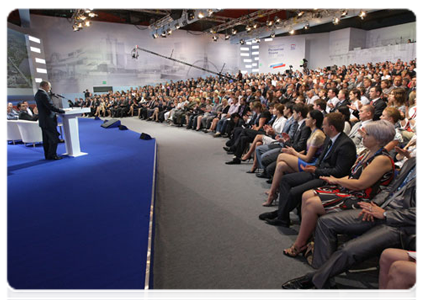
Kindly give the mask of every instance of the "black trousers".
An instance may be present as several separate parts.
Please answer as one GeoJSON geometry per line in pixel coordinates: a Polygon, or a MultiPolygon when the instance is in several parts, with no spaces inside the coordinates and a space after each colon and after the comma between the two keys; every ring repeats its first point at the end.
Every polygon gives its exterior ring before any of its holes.
{"type": "Polygon", "coordinates": [[[306,191],[324,185],[325,181],[315,178],[313,174],[306,172],[297,172],[295,173],[287,174],[283,176],[279,184],[279,196],[278,219],[279,219],[289,224],[290,220],[289,213],[301,203],[302,198],[302,194],[306,191]]]}
{"type": "Polygon", "coordinates": [[[43,145],[44,151],[45,159],[52,159],[57,155],[56,150],[57,152],[57,148],[59,141],[59,137],[58,139],[59,134],[56,128],[56,127],[52,128],[41,128],[42,132],[43,145]]]}

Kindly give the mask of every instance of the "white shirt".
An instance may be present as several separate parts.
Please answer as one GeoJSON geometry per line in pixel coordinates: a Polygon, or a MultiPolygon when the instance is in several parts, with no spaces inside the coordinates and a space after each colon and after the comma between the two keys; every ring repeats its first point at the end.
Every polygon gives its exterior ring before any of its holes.
{"type": "Polygon", "coordinates": [[[328,105],[331,104],[333,105],[334,108],[339,101],[340,103],[340,100],[336,97],[332,97],[334,98],[329,99],[327,102],[326,112],[329,113],[331,109],[332,108],[328,105]]]}

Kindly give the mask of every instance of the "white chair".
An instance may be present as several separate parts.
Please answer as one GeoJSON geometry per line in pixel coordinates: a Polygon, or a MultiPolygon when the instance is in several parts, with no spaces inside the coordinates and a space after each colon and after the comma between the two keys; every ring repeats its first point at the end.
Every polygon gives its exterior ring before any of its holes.
{"type": "Polygon", "coordinates": [[[38,121],[33,121],[19,120],[18,123],[19,130],[24,144],[31,143],[29,144],[33,144],[34,148],[36,143],[42,142],[42,132],[40,127],[39,126],[38,121]]]}
{"type": "Polygon", "coordinates": [[[15,143],[15,141],[19,141],[23,139],[22,138],[18,127],[18,120],[7,120],[7,140],[10,141],[12,141],[14,145],[15,143]]]}

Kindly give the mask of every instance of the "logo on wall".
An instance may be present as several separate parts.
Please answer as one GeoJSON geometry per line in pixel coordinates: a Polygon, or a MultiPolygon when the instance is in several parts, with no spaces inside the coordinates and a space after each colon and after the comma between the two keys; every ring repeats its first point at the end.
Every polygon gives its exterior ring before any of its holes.
{"type": "Polygon", "coordinates": [[[296,44],[291,44],[291,50],[295,50],[296,48],[296,44]]]}
{"type": "Polygon", "coordinates": [[[279,64],[274,64],[270,65],[270,68],[276,69],[277,68],[285,67],[287,65],[283,63],[277,63],[279,64]]]}

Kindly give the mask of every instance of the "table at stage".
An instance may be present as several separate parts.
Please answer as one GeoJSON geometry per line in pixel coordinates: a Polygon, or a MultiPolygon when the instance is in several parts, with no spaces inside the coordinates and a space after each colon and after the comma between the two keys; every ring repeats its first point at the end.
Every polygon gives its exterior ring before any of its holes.
{"type": "Polygon", "coordinates": [[[66,149],[67,152],[64,154],[69,156],[76,157],[89,154],[87,153],[81,152],[80,148],[78,118],[80,116],[84,113],[88,113],[91,111],[90,108],[67,108],[69,109],[64,109],[66,113],[60,114],[62,118],[66,149]]]}

